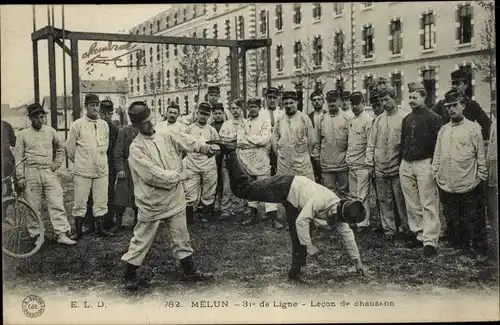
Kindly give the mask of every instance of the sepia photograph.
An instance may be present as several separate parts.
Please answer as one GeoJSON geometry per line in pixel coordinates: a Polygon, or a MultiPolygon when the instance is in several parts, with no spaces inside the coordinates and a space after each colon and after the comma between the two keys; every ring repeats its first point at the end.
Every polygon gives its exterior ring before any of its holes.
{"type": "Polygon", "coordinates": [[[4,324],[176,324],[453,322],[500,321],[496,77],[496,9],[494,0],[475,1],[131,4],[0,5],[0,16],[3,315],[4,324]]]}

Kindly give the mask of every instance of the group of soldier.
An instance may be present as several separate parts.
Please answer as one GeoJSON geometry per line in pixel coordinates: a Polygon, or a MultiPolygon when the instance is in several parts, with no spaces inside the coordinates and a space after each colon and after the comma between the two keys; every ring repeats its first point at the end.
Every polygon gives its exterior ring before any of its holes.
{"type": "MultiPolygon", "coordinates": [[[[355,198],[362,202],[366,216],[350,226],[358,233],[370,229],[370,192],[375,191],[381,226],[387,245],[400,240],[410,247],[422,247],[424,257],[436,256],[441,232],[440,205],[446,219],[446,236],[452,246],[484,255],[488,252],[485,203],[494,239],[493,256],[498,253],[496,122],[492,123],[478,104],[466,96],[467,77],[459,70],[452,74],[453,86],[432,109],[426,107],[426,89],[418,82],[408,84],[410,113],[401,110],[396,103],[396,91],[383,79],[379,79],[370,91],[369,100],[375,117],[365,110],[367,97],[360,91],[315,91],[309,96],[314,110],[309,116],[297,109],[297,92],[266,89],[264,108],[261,98],[235,99],[227,109],[219,102],[220,88],[210,85],[206,98],[191,114],[181,116],[179,106],[174,102],[169,104],[163,121],[153,125],[153,114],[144,101],[133,102],[128,109],[131,125],[119,128],[111,122],[114,104],[91,93],[85,96],[86,116],[72,122],[65,145],[54,129],[44,124],[45,112],[38,102],[27,107],[32,126],[18,133],[14,151],[15,161],[26,159],[16,170],[17,181],[30,205],[39,213],[44,196],[57,240],[60,244],[75,245],[88,231],[110,237],[121,228],[126,207],[134,209],[134,230],[128,251],[122,258],[126,265],[125,278],[131,288],[136,286],[136,270],[142,263],[154,239],[161,220],[167,221],[172,241],[173,256],[180,261],[184,277],[189,280],[208,280],[212,275],[197,271],[186,223],[194,223],[199,218],[204,222],[230,219],[240,201],[233,196],[227,159],[215,142],[236,142],[236,156],[243,170],[257,180],[276,175],[303,176],[331,190],[340,198],[355,198]],[[76,223],[72,233],[63,204],[63,191],[55,171],[63,164],[65,151],[73,164],[74,199],[72,213],[76,223]],[[483,143],[489,138],[488,149],[483,143]]],[[[268,219],[276,230],[284,228],[278,209],[278,202],[264,202],[265,216],[259,215],[258,202],[248,201],[249,213],[242,225],[249,226],[268,219]]],[[[28,229],[33,239],[41,233],[32,220],[28,229]]],[[[331,227],[318,218],[315,222],[316,227],[331,227]]],[[[7,149],[2,133],[2,157],[7,149]]]]}

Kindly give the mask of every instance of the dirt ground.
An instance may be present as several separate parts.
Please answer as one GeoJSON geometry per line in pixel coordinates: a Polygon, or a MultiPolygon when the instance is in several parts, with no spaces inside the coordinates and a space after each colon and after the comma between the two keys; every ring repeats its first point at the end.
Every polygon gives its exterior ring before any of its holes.
{"type": "MultiPolygon", "coordinates": [[[[195,258],[201,270],[214,272],[215,280],[207,284],[187,284],[179,282],[179,266],[171,256],[166,228],[162,227],[140,271],[140,276],[149,281],[149,285],[138,294],[145,295],[160,291],[178,292],[192,289],[204,291],[220,288],[237,288],[252,296],[269,290],[294,288],[287,280],[287,273],[291,258],[290,236],[286,230],[274,230],[268,222],[245,228],[239,224],[243,217],[240,209],[231,220],[204,224],[198,221],[189,228],[195,253],[195,258]]],[[[355,289],[367,293],[375,293],[383,291],[394,291],[411,294],[468,291],[494,293],[498,291],[498,282],[485,274],[487,265],[466,252],[450,248],[446,242],[441,242],[437,256],[427,259],[422,257],[422,249],[409,249],[398,243],[391,247],[382,246],[382,235],[370,232],[362,236],[356,234],[361,256],[371,275],[371,280],[357,275],[343,252],[341,243],[335,233],[323,230],[313,230],[313,240],[321,251],[320,261],[311,263],[304,269],[306,278],[310,283],[307,290],[324,290],[339,292],[350,292],[355,289]]],[[[132,235],[132,211],[127,209],[125,221],[127,228],[110,238],[87,236],[74,247],[65,247],[48,240],[36,255],[27,259],[17,260],[4,256],[4,290],[15,290],[16,286],[28,284],[33,288],[63,288],[74,291],[101,290],[121,290],[123,267],[120,257],[125,253],[132,235]]],[[[61,173],[66,211],[70,214],[73,194],[71,176],[67,173],[61,173]]],[[[45,210],[43,216],[47,223],[49,239],[51,236],[51,227],[45,210]]],[[[372,212],[377,213],[375,206],[372,212]]]]}

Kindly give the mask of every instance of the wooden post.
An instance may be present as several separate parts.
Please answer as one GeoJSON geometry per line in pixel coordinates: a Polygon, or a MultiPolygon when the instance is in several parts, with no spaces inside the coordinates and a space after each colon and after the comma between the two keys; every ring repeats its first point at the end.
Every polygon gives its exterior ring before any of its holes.
{"type": "Polygon", "coordinates": [[[72,95],[73,117],[73,121],[79,118],[81,113],[80,94],[80,89],[79,66],[78,41],[76,38],[71,38],[71,61],[72,83],[72,95]]]}

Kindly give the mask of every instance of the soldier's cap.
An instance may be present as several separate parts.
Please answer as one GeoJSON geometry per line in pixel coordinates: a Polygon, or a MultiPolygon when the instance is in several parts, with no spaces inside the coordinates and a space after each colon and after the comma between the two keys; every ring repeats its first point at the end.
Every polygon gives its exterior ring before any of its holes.
{"type": "Polygon", "coordinates": [[[105,112],[112,112],[114,111],[113,102],[110,100],[104,100],[100,102],[100,110],[104,111],[105,112]]]}
{"type": "Polygon", "coordinates": [[[342,95],[340,91],[336,90],[331,90],[326,93],[326,100],[332,102],[330,101],[334,101],[339,98],[342,98],[342,95]]]}
{"type": "Polygon", "coordinates": [[[460,90],[456,88],[452,88],[451,90],[446,93],[445,92],[444,98],[445,96],[445,101],[444,105],[447,106],[455,104],[464,100],[463,94],[460,90]]]}
{"type": "Polygon", "coordinates": [[[266,89],[265,96],[270,95],[274,95],[278,96],[279,94],[279,90],[275,87],[270,87],[266,89]]]}
{"type": "Polygon", "coordinates": [[[350,98],[350,96],[351,92],[349,91],[343,91],[342,94],[342,99],[345,100],[349,100],[350,98]]]}
{"type": "Polygon", "coordinates": [[[150,121],[153,117],[153,115],[146,102],[142,101],[138,101],[131,103],[128,109],[128,113],[131,123],[136,124],[142,124],[150,121]]]}
{"type": "Polygon", "coordinates": [[[257,97],[252,97],[248,99],[247,100],[247,106],[254,105],[258,106],[260,107],[262,103],[262,102],[261,98],[257,97]]]}
{"type": "Polygon", "coordinates": [[[178,109],[179,110],[180,108],[178,104],[174,101],[172,101],[168,104],[167,109],[171,107],[172,108],[178,109]]]}
{"type": "Polygon", "coordinates": [[[380,97],[382,97],[379,92],[378,87],[373,87],[370,91],[370,93],[369,98],[371,103],[378,102],[380,101],[380,97]]]}
{"type": "Polygon", "coordinates": [[[217,103],[213,106],[214,111],[215,109],[220,110],[224,110],[224,107],[222,103],[219,102],[217,103]]]}
{"type": "Polygon", "coordinates": [[[87,105],[91,103],[99,103],[100,101],[98,96],[94,94],[86,94],[84,100],[85,105],[87,105]]]}
{"type": "Polygon", "coordinates": [[[218,86],[208,86],[208,89],[207,94],[213,93],[216,94],[220,95],[220,87],[218,86]]]}
{"type": "MultiPolygon", "coordinates": [[[[360,223],[366,219],[366,210],[362,203],[359,199],[343,199],[337,204],[335,208],[330,210],[329,215],[336,215],[339,221],[348,223],[349,224],[360,223]]],[[[332,225],[332,221],[336,220],[333,218],[328,218],[329,224],[332,225]]]]}
{"type": "Polygon", "coordinates": [[[43,108],[39,103],[32,103],[34,104],[30,104],[27,108],[28,116],[30,116],[30,117],[39,113],[41,113],[46,114],[46,113],[43,108]]]}
{"type": "Polygon", "coordinates": [[[323,92],[322,92],[318,90],[317,90],[313,92],[312,92],[309,98],[310,98],[311,101],[315,96],[320,96],[322,98],[324,97],[323,92]]]}
{"type": "Polygon", "coordinates": [[[205,102],[201,102],[198,106],[197,110],[201,112],[204,112],[210,114],[212,109],[210,104],[205,102]]]}
{"type": "Polygon", "coordinates": [[[419,82],[413,82],[408,84],[408,89],[410,93],[421,90],[425,90],[425,88],[423,84],[419,82]]]}
{"type": "Polygon", "coordinates": [[[286,99],[290,99],[297,100],[297,93],[294,91],[284,91],[282,95],[282,99],[284,100],[286,99]]]}
{"type": "MultiPolygon", "coordinates": [[[[375,87],[374,86],[373,92],[375,92],[379,98],[386,97],[384,96],[388,95],[392,97],[395,97],[395,93],[394,89],[388,84],[386,83],[382,83],[375,87]]],[[[370,97],[371,99],[371,94],[370,97]]]]}
{"type": "Polygon", "coordinates": [[[451,78],[452,82],[456,82],[457,83],[461,81],[465,81],[470,79],[471,77],[468,71],[464,69],[458,69],[460,70],[456,70],[451,73],[451,78]]]}
{"type": "Polygon", "coordinates": [[[360,91],[354,91],[350,96],[350,101],[352,105],[357,105],[363,101],[364,100],[364,96],[362,92],[360,91]]]}

